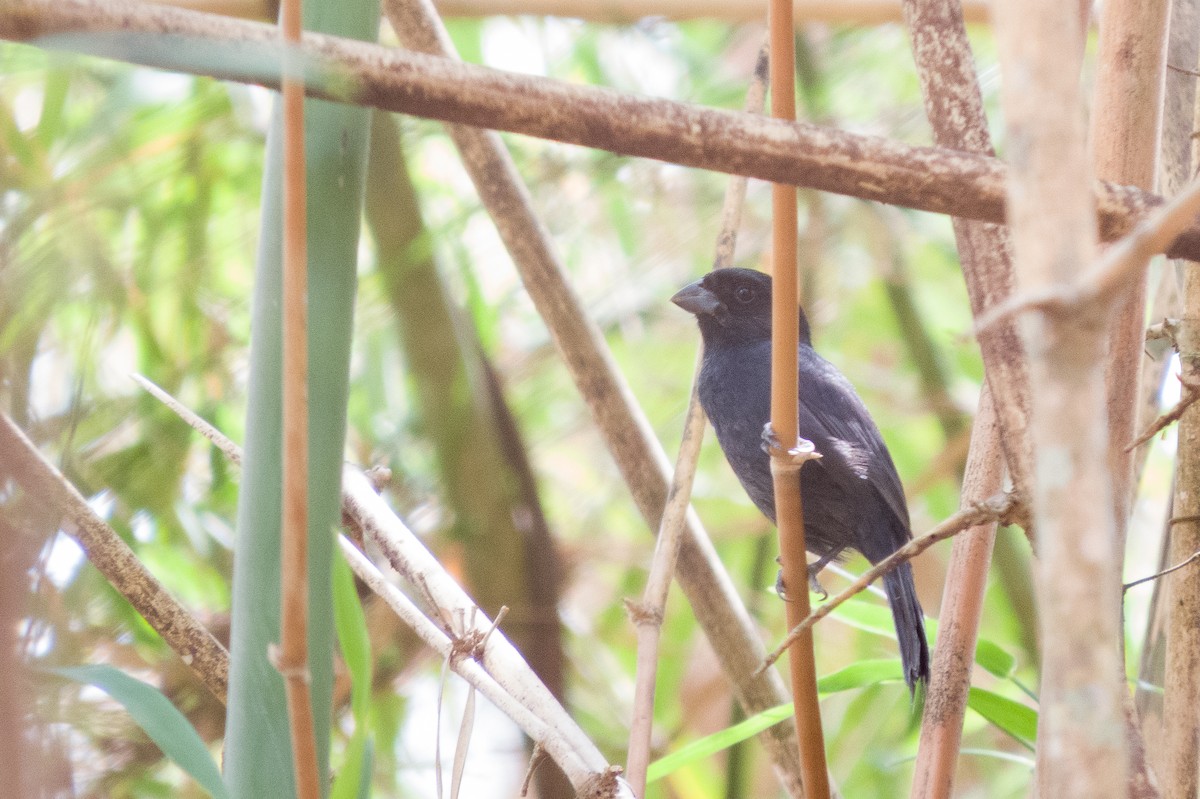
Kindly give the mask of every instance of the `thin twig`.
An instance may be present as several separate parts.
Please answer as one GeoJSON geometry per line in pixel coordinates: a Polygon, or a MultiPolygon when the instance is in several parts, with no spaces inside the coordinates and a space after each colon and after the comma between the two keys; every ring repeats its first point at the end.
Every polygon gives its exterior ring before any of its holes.
{"type": "Polygon", "coordinates": [[[1182,562],[1154,574],[1130,582],[1123,585],[1123,591],[1127,591],[1135,586],[1161,578],[1185,567],[1200,559],[1200,550],[1198,550],[1182,562]]]}
{"type": "Polygon", "coordinates": [[[1179,67],[1168,62],[1166,65],[1167,69],[1188,76],[1200,78],[1200,71],[1179,67]]]}
{"type": "MultiPolygon", "coordinates": [[[[686,527],[691,492],[705,427],[705,417],[698,398],[698,380],[702,352],[698,358],[686,415],[683,434],[661,523],[647,583],[640,603],[627,603],[630,616],[637,628],[638,643],[634,699],[625,776],[637,796],[644,796],[650,755],[655,689],[661,628],[670,586],[676,567],[679,550],[686,527]]],[[[722,213],[722,222],[716,245],[714,268],[732,266],[747,183],[744,177],[733,177],[727,182],[722,213]]],[[[765,96],[768,47],[765,42],[759,54],[744,105],[748,113],[761,113],[765,96]]]]}
{"type": "Polygon", "coordinates": [[[825,602],[794,627],[758,668],[761,672],[775,663],[795,639],[842,604],[864,590],[871,584],[902,563],[918,555],[936,543],[985,522],[996,521],[1007,523],[1014,511],[1020,510],[1018,502],[1012,494],[1001,494],[961,510],[949,517],[927,533],[910,541],[904,546],[876,564],[842,592],[825,602]]]}
{"type": "Polygon", "coordinates": [[[1200,399],[1200,385],[1186,382],[1181,375],[1179,378],[1183,388],[1183,395],[1173,407],[1158,417],[1145,431],[1126,447],[1127,452],[1132,450],[1149,440],[1170,425],[1178,421],[1190,406],[1200,399]]]}

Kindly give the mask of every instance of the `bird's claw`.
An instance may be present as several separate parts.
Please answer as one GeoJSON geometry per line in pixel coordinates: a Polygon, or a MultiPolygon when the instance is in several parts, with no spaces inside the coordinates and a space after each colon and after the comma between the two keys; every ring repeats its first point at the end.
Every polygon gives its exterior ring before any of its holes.
{"type": "Polygon", "coordinates": [[[791,470],[798,470],[806,461],[818,459],[822,456],[817,452],[814,443],[798,436],[793,447],[785,448],[776,435],[769,420],[763,427],[761,449],[772,458],[772,469],[779,468],[791,470]]]}
{"type": "MultiPolygon", "coordinates": [[[[818,581],[817,576],[820,571],[826,564],[825,559],[811,564],[807,568],[810,592],[818,595],[821,601],[828,599],[828,593],[818,581]]],[[[788,597],[782,569],[777,572],[775,587],[776,594],[784,601],[790,601],[788,597]]],[[[777,556],[776,562],[782,562],[777,556]]]]}

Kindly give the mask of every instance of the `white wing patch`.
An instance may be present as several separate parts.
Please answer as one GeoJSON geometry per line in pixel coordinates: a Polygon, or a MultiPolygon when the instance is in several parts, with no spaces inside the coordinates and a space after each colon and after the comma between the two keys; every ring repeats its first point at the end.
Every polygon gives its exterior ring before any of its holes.
{"type": "Polygon", "coordinates": [[[842,458],[853,473],[860,479],[867,480],[869,476],[869,465],[870,459],[868,451],[853,442],[837,438],[830,438],[829,442],[835,452],[842,458]]]}

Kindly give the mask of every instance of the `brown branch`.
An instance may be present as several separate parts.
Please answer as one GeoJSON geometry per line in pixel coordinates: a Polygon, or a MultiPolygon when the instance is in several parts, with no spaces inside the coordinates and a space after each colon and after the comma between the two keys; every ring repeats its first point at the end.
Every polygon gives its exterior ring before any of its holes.
{"type": "MultiPolygon", "coordinates": [[[[438,11],[445,17],[475,17],[501,15],[539,15],[568,17],[613,24],[635,24],[649,17],[673,20],[714,19],[732,22],[762,22],[762,5],[741,0],[610,0],[598,4],[589,0],[570,2],[562,0],[436,0],[438,11]]],[[[901,21],[901,12],[899,0],[793,0],[794,15],[798,25],[813,22],[865,25],[901,21]]],[[[987,23],[987,4],[978,0],[968,0],[964,3],[970,22],[987,23]]]]}
{"type": "MultiPolygon", "coordinates": [[[[1100,178],[1145,189],[1154,188],[1161,130],[1168,16],[1171,0],[1107,0],[1101,5],[1089,136],[1094,174],[1100,178]]],[[[1140,252],[1111,291],[1115,308],[1109,324],[1105,379],[1107,386],[1108,460],[1113,482],[1113,500],[1117,522],[1118,552],[1123,548],[1133,494],[1134,458],[1125,445],[1136,433],[1137,400],[1144,346],[1144,325],[1148,287],[1147,265],[1154,252],[1140,252]]],[[[1184,222],[1185,227],[1196,217],[1194,212],[1184,222]]]]}
{"type": "MultiPolygon", "coordinates": [[[[925,702],[911,796],[926,799],[947,799],[952,793],[974,661],[961,655],[975,650],[996,533],[995,521],[975,525],[969,534],[955,538],[945,580],[937,646],[932,653],[931,678],[925,702]]],[[[963,505],[987,499],[1001,489],[1006,460],[1018,493],[1028,497],[1032,489],[1032,449],[1029,431],[1030,386],[1025,350],[1011,323],[978,338],[987,376],[972,429],[961,499],[963,505]]],[[[904,9],[922,88],[922,95],[936,144],[991,156],[993,152],[973,55],[958,0],[905,0],[904,9]]],[[[973,313],[977,314],[1010,296],[1016,283],[1007,228],[954,218],[953,227],[973,313]]]]}
{"type": "MultiPolygon", "coordinates": [[[[1029,315],[1019,327],[1031,361],[1031,436],[1038,446],[1032,504],[1039,556],[1035,565],[1043,640],[1037,755],[1037,793],[1045,797],[1094,796],[1128,791],[1130,755],[1124,711],[1122,674],[1119,553],[1108,454],[1108,426],[1082,425],[1080,419],[1106,419],[1103,365],[1107,316],[1095,305],[1073,314],[1029,315]]],[[[996,46],[1003,77],[1001,97],[1010,151],[1020,153],[1011,170],[1009,221],[1020,285],[1035,287],[1070,284],[1096,259],[1096,227],[1079,78],[1084,38],[1077,5],[1026,0],[1008,0],[995,6],[996,46]]]]}
{"type": "MultiPolygon", "coordinates": [[[[475,125],[706,169],[806,187],[918,209],[996,223],[1004,222],[1006,167],[995,159],[946,149],[907,146],[887,139],[658,99],[645,98],[543,78],[511,74],[436,57],[316,34],[305,34],[303,49],[312,66],[308,95],[469,125],[475,125]]],[[[43,44],[92,51],[122,60],[278,88],[278,74],[247,60],[246,52],[269,52],[276,46],[273,26],[121,0],[10,0],[0,7],[0,38],[26,42],[53,36],[43,44]],[[171,46],[150,48],[139,34],[172,34],[171,46]]],[[[1094,186],[1101,238],[1108,241],[1125,234],[1151,208],[1163,203],[1160,197],[1136,189],[1099,182],[1094,186]]],[[[1167,248],[1170,256],[1200,258],[1200,225],[1191,226],[1167,248]]]]}
{"type": "Polygon", "coordinates": [[[976,503],[957,512],[923,535],[915,538],[865,572],[842,592],[827,601],[792,628],[788,634],[758,667],[758,671],[764,671],[774,664],[796,638],[849,599],[865,590],[871,584],[902,563],[912,559],[936,543],[983,523],[997,521],[1007,524],[1011,521],[1014,513],[1021,510],[1013,494],[999,494],[985,501],[976,503]]]}
{"type": "Polygon", "coordinates": [[[224,646],[180,604],[146,568],[119,535],[96,515],[86,500],[6,415],[0,415],[0,462],[5,470],[31,494],[56,507],[68,524],[64,528],[83,548],[89,560],[179,656],[218,700],[225,703],[228,683],[228,653],[224,646]]]}

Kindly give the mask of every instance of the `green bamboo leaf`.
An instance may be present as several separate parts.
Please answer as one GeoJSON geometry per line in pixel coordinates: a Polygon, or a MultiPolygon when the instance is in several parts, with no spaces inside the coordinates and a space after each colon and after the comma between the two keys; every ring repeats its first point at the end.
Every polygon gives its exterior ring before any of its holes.
{"type": "Polygon", "coordinates": [[[53,673],[79,683],[97,687],[124,706],[134,720],[167,757],[193,778],[215,799],[227,799],[227,793],[218,768],[203,741],[184,715],[155,687],[106,664],[97,664],[74,667],[50,669],[53,673]]]}
{"type": "Polygon", "coordinates": [[[763,711],[735,725],[686,745],[678,750],[652,763],[647,770],[647,782],[651,783],[692,762],[707,758],[753,736],[775,724],[791,717],[793,712],[791,703],[786,703],[763,711]]]}
{"type": "Polygon", "coordinates": [[[1037,711],[1021,703],[984,689],[973,687],[969,691],[968,706],[988,721],[1009,734],[1032,752],[1037,735],[1038,715],[1037,711]]]}
{"type": "Polygon", "coordinates": [[[817,684],[820,694],[827,694],[871,686],[883,683],[903,682],[902,662],[897,658],[888,659],[868,660],[859,661],[819,679],[817,684]]]}
{"type": "Polygon", "coordinates": [[[975,655],[975,662],[991,674],[1002,679],[1006,679],[1012,676],[1016,668],[1016,658],[1011,654],[993,642],[986,639],[978,639],[975,655]]]}
{"type": "Polygon", "coordinates": [[[351,704],[357,727],[366,728],[372,680],[372,665],[369,636],[365,617],[350,568],[340,553],[333,561],[333,592],[335,628],[343,657],[351,678],[351,704]]]}

